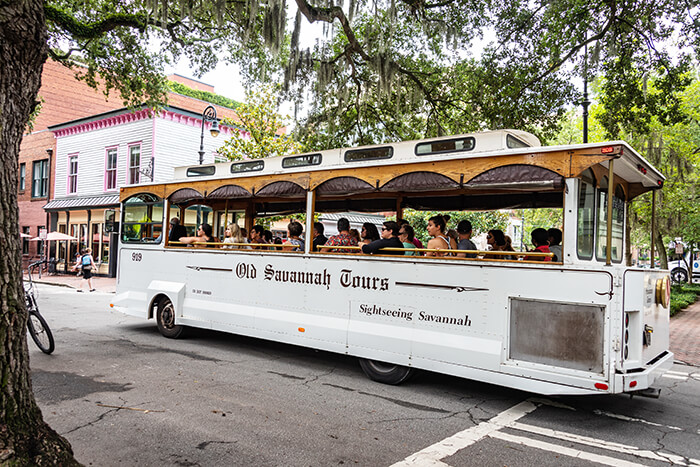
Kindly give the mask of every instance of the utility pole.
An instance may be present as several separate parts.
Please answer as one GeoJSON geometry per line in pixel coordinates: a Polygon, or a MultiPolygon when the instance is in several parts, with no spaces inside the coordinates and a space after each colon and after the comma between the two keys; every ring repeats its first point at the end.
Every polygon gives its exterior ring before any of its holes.
{"type": "MultiPolygon", "coordinates": [[[[588,97],[587,83],[588,79],[587,54],[587,44],[585,44],[584,55],[583,80],[583,99],[582,103],[583,111],[583,143],[588,143],[588,107],[590,104],[588,97]]],[[[587,41],[587,31],[585,37],[585,41],[587,41]]]]}

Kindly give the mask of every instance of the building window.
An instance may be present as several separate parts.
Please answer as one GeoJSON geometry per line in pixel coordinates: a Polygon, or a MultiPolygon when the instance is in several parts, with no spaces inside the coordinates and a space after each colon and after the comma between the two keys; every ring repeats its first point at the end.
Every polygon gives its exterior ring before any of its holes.
{"type": "MultiPolygon", "coordinates": [[[[43,256],[44,254],[45,241],[37,241],[37,256],[43,256]]],[[[37,234],[36,233],[37,237],[40,237],[42,232],[45,228],[45,226],[41,225],[37,226],[36,230],[37,234]]]]}
{"type": "Polygon", "coordinates": [[[106,152],[105,177],[105,190],[117,190],[117,148],[109,148],[106,152]]]}
{"type": "Polygon", "coordinates": [[[37,198],[46,197],[48,194],[48,159],[33,162],[32,185],[32,197],[37,198]]]}
{"type": "MultiPolygon", "coordinates": [[[[22,254],[24,255],[28,255],[29,253],[29,245],[30,245],[28,237],[24,237],[23,239],[22,237],[22,254]]],[[[23,226],[22,228],[22,232],[26,235],[31,235],[29,226],[23,226]]]]}
{"type": "Polygon", "coordinates": [[[68,177],[67,190],[68,194],[72,194],[77,193],[78,171],[78,155],[77,154],[73,155],[68,155],[68,177]]]}
{"type": "Polygon", "coordinates": [[[26,187],[26,166],[25,162],[20,164],[19,179],[19,191],[24,191],[26,187]]]}
{"type": "Polygon", "coordinates": [[[128,177],[127,184],[138,184],[140,181],[140,166],[141,162],[140,153],[141,145],[133,145],[129,147],[129,158],[128,177]]]}

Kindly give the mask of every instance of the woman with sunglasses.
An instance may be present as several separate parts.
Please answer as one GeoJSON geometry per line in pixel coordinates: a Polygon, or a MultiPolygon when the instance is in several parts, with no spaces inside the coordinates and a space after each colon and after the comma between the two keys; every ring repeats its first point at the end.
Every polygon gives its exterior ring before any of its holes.
{"type": "Polygon", "coordinates": [[[382,238],[374,241],[367,245],[362,245],[361,249],[362,253],[369,254],[403,255],[404,255],[404,252],[400,250],[394,250],[388,251],[383,249],[388,248],[403,248],[403,243],[398,239],[399,229],[399,225],[393,221],[384,221],[381,236],[382,238]]]}
{"type": "MultiPolygon", "coordinates": [[[[489,246],[491,251],[514,251],[509,241],[508,242],[504,232],[498,229],[488,230],[487,238],[487,242],[489,246]]],[[[493,256],[493,258],[498,259],[512,259],[511,255],[500,255],[496,256],[493,256]]]]}
{"type": "MultiPolygon", "coordinates": [[[[198,229],[196,236],[188,237],[184,237],[180,238],[179,242],[187,244],[204,243],[214,243],[218,241],[218,239],[212,236],[212,228],[210,224],[202,223],[198,229]]],[[[208,245],[208,247],[214,247],[214,245],[208,245]]]]}

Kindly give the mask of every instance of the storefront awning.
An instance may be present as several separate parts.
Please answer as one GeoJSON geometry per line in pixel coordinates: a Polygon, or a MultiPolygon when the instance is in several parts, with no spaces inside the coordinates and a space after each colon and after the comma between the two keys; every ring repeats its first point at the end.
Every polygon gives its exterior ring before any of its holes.
{"type": "Polygon", "coordinates": [[[119,207],[119,197],[118,193],[113,195],[63,198],[55,199],[43,206],[43,210],[50,211],[83,210],[96,208],[119,207]]]}

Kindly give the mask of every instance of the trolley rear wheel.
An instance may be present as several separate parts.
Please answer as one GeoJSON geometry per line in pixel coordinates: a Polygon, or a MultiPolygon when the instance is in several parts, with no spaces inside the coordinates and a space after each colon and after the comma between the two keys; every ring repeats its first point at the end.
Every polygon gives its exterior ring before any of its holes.
{"type": "Polygon", "coordinates": [[[372,380],[386,384],[397,385],[402,383],[410,378],[414,374],[415,370],[409,367],[372,360],[361,358],[358,360],[364,373],[372,380]]]}
{"type": "Polygon", "coordinates": [[[27,324],[28,330],[33,340],[43,353],[50,354],[54,351],[55,347],[54,337],[45,319],[37,312],[33,312],[29,314],[29,318],[27,324]]]}

